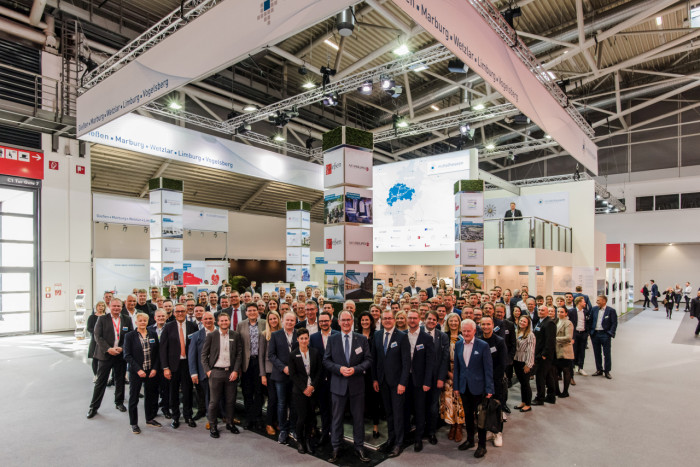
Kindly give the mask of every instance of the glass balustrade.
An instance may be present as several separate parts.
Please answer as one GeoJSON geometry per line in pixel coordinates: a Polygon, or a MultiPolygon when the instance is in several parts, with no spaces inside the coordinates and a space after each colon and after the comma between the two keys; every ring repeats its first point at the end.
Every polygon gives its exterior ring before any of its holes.
{"type": "Polygon", "coordinates": [[[565,226],[537,217],[524,217],[517,219],[487,219],[484,223],[484,234],[485,248],[537,248],[572,253],[572,227],[565,226]]]}

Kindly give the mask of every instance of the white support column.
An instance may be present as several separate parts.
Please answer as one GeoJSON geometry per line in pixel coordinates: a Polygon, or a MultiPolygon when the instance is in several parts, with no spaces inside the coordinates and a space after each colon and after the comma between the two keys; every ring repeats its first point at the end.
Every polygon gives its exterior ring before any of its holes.
{"type": "Polygon", "coordinates": [[[160,177],[149,180],[151,221],[150,230],[150,285],[161,287],[173,285],[184,286],[183,277],[183,197],[184,185],[182,181],[160,177]]]}
{"type": "MultiPolygon", "coordinates": [[[[484,263],[484,202],[483,198],[484,180],[473,179],[457,181],[454,186],[455,202],[455,288],[459,288],[460,292],[480,292],[485,290],[484,263]]],[[[478,170],[474,171],[470,169],[470,178],[478,174],[478,170]]],[[[470,162],[477,158],[471,157],[470,162]]],[[[473,156],[477,151],[472,151],[473,156]]]]}

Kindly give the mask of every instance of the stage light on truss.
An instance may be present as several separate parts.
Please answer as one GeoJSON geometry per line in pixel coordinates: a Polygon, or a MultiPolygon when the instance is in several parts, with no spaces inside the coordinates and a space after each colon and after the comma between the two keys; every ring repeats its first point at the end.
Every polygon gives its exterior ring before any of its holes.
{"type": "Polygon", "coordinates": [[[168,107],[172,110],[180,110],[184,107],[178,101],[174,100],[169,102],[168,107]]]}
{"type": "Polygon", "coordinates": [[[459,129],[459,130],[462,135],[466,135],[468,134],[470,129],[470,125],[467,123],[460,124],[459,129]]]}
{"type": "Polygon", "coordinates": [[[382,89],[387,90],[391,89],[395,86],[395,82],[390,76],[386,75],[381,75],[380,77],[380,81],[382,89]]]}
{"type": "Polygon", "coordinates": [[[243,110],[247,112],[253,112],[258,110],[258,106],[252,104],[248,104],[244,106],[243,110]]]}
{"type": "Polygon", "coordinates": [[[358,91],[363,94],[368,95],[372,94],[373,90],[373,84],[371,80],[366,80],[358,89],[358,91]]]}
{"type": "Polygon", "coordinates": [[[336,106],[338,103],[339,96],[337,92],[333,91],[325,95],[323,99],[322,100],[323,105],[328,106],[336,106]]]}
{"type": "Polygon", "coordinates": [[[482,103],[481,103],[474,105],[471,109],[476,111],[485,109],[485,105],[482,103]]]}
{"type": "Polygon", "coordinates": [[[250,131],[251,131],[251,125],[247,123],[242,123],[238,128],[237,126],[236,132],[238,135],[242,135],[250,131]]]}
{"type": "Polygon", "coordinates": [[[315,83],[311,81],[306,81],[302,86],[302,88],[307,89],[312,89],[316,87],[316,85],[315,83]]]}
{"type": "Polygon", "coordinates": [[[545,138],[548,139],[552,139],[551,135],[547,134],[545,134],[545,138]]]}
{"type": "Polygon", "coordinates": [[[401,44],[400,46],[393,50],[393,53],[398,56],[402,56],[406,55],[410,53],[410,51],[407,45],[405,44],[401,44]]]}
{"type": "Polygon", "coordinates": [[[272,139],[276,142],[285,142],[286,140],[282,134],[277,133],[277,134],[274,135],[272,139]]]}
{"type": "Polygon", "coordinates": [[[485,146],[486,151],[487,150],[491,150],[495,149],[495,145],[492,143],[490,143],[485,146]]]}

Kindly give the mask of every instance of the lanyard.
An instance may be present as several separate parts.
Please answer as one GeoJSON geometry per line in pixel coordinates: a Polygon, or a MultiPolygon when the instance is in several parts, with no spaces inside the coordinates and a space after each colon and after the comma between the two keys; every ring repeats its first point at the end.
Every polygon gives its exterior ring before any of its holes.
{"type": "Polygon", "coordinates": [[[121,319],[119,317],[115,322],[114,318],[112,318],[113,324],[115,330],[116,340],[115,345],[117,345],[120,339],[120,323],[121,319]]]}

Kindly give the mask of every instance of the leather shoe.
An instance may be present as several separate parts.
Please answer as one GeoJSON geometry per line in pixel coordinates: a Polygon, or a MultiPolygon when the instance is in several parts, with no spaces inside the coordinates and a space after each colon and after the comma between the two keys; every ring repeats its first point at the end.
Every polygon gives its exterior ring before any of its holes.
{"type": "Polygon", "coordinates": [[[604,374],[606,379],[612,379],[612,375],[611,377],[610,372],[605,372],[604,374]]]}
{"type": "Polygon", "coordinates": [[[131,426],[132,430],[132,433],[135,434],[140,434],[141,432],[141,430],[139,426],[137,425],[133,425],[131,426]]]}
{"type": "Polygon", "coordinates": [[[97,410],[95,409],[89,409],[89,411],[87,414],[87,419],[91,419],[95,417],[97,413],[97,410]]]}
{"type": "Polygon", "coordinates": [[[121,412],[125,412],[127,411],[126,407],[122,404],[116,404],[115,406],[117,410],[119,410],[121,412]]]}
{"type": "Polygon", "coordinates": [[[475,445],[474,441],[468,440],[459,445],[458,449],[463,451],[466,450],[470,449],[475,446],[475,445]]]}
{"type": "Polygon", "coordinates": [[[556,397],[554,396],[550,396],[545,398],[544,402],[551,404],[555,404],[556,402],[556,397]]]}
{"type": "Polygon", "coordinates": [[[330,436],[326,433],[324,433],[321,437],[318,442],[318,445],[323,445],[327,444],[330,440],[330,436]]]}
{"type": "Polygon", "coordinates": [[[195,419],[189,419],[185,421],[189,427],[194,428],[197,426],[195,421],[193,420],[195,419]]]}
{"type": "Polygon", "coordinates": [[[337,462],[338,458],[338,453],[339,455],[338,449],[333,449],[333,450],[330,457],[329,456],[328,462],[333,463],[337,462]]]}
{"type": "Polygon", "coordinates": [[[301,454],[306,454],[307,452],[306,448],[305,443],[301,442],[298,442],[297,445],[297,451],[301,454]]]}
{"type": "Polygon", "coordinates": [[[163,416],[167,419],[171,419],[172,417],[172,415],[170,411],[171,410],[165,409],[162,410],[163,416]]]}
{"type": "Polygon", "coordinates": [[[512,413],[511,412],[511,411],[507,404],[503,404],[502,407],[503,411],[508,414],[512,413]]]}
{"type": "Polygon", "coordinates": [[[475,452],[474,456],[475,458],[479,458],[484,457],[487,451],[485,447],[479,447],[475,452]]]}
{"type": "Polygon", "coordinates": [[[603,375],[603,371],[599,370],[597,371],[596,372],[591,375],[593,376],[599,376],[603,375]]]}
{"type": "Polygon", "coordinates": [[[374,430],[373,431],[373,437],[374,439],[378,439],[380,437],[380,433],[378,431],[374,430]]]}
{"type": "Polygon", "coordinates": [[[361,448],[356,450],[356,454],[357,454],[359,459],[364,463],[366,463],[370,462],[370,458],[366,456],[366,454],[363,448],[361,448]]]}
{"type": "Polygon", "coordinates": [[[436,445],[438,442],[437,437],[433,434],[429,436],[429,443],[432,445],[436,445]]]}
{"type": "Polygon", "coordinates": [[[217,427],[215,426],[213,426],[210,430],[210,437],[214,438],[216,439],[220,437],[220,435],[217,427]]]}
{"type": "Polygon", "coordinates": [[[316,451],[315,447],[315,443],[311,440],[309,440],[306,444],[306,446],[307,452],[313,455],[314,455],[316,451]]]}
{"type": "Polygon", "coordinates": [[[177,429],[180,425],[180,424],[179,420],[174,420],[171,422],[171,426],[173,429],[177,429]]]}
{"type": "Polygon", "coordinates": [[[532,401],[531,405],[535,406],[539,406],[544,405],[544,401],[540,399],[536,399],[532,401]]]}
{"type": "Polygon", "coordinates": [[[387,457],[389,458],[393,458],[399,456],[401,453],[401,447],[397,445],[393,447],[393,448],[389,453],[387,457]]]}
{"type": "Polygon", "coordinates": [[[414,450],[415,452],[419,452],[422,451],[423,447],[422,439],[421,441],[420,439],[414,443],[414,450]]]}
{"type": "Polygon", "coordinates": [[[234,423],[234,425],[227,424],[226,427],[227,430],[234,434],[239,434],[240,432],[234,423]]]}

